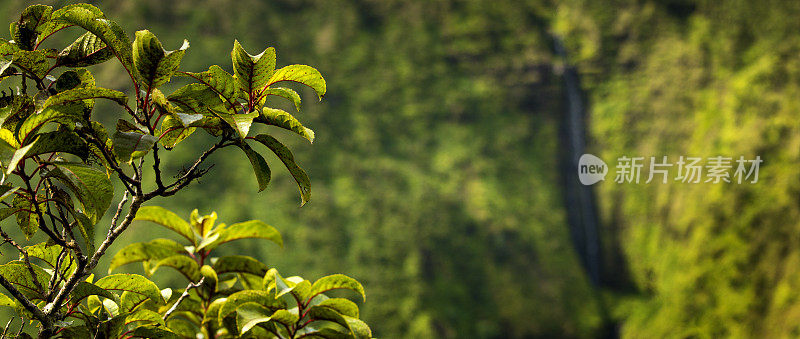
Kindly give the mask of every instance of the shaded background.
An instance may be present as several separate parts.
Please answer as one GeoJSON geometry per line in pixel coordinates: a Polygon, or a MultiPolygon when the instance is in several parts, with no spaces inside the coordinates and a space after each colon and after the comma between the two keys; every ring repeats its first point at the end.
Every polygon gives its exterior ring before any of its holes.
{"type": "MultiPolygon", "coordinates": [[[[156,201],[185,217],[195,207],[203,213],[217,212],[225,223],[261,218],[284,234],[285,250],[261,241],[241,241],[230,251],[251,253],[287,275],[300,274],[311,279],[339,271],[363,281],[369,295],[361,313],[377,335],[384,338],[664,337],[779,337],[800,335],[800,183],[798,179],[800,86],[800,1],[554,1],[230,0],[184,1],[145,0],[95,3],[131,35],[138,29],[151,29],[168,49],[177,48],[185,37],[191,44],[180,69],[198,72],[215,63],[230,71],[230,50],[236,38],[254,55],[270,45],[277,48],[279,66],[301,62],[319,68],[328,82],[328,94],[319,104],[310,91],[302,91],[305,105],[298,118],[318,134],[313,147],[290,134],[280,134],[313,180],[313,200],[300,210],[295,184],[273,156],[273,180],[268,191],[258,194],[248,160],[235,149],[215,156],[212,173],[171,200],[156,201]],[[764,159],[757,184],[614,184],[610,179],[595,185],[598,234],[584,232],[575,226],[568,186],[577,179],[569,163],[568,126],[564,71],[574,70],[585,110],[586,149],[612,165],[619,156],[726,156],[764,159]],[[601,246],[594,258],[582,251],[592,242],[601,246]],[[555,39],[563,41],[567,58],[555,54],[555,39]],[[598,273],[590,280],[586,268],[598,273]]],[[[207,143],[199,133],[165,156],[175,173],[207,143]]],[[[116,64],[92,67],[99,86],[130,91],[116,64]]],[[[137,223],[110,252],[128,243],[168,235],[155,227],[137,223]]],[[[6,23],[13,19],[29,2],[3,0],[0,11],[6,23]]],[[[159,286],[181,288],[180,278],[170,272],[158,277],[159,286]]],[[[115,114],[98,106],[94,116],[114,122],[115,114]]],[[[287,104],[274,99],[272,105],[289,109],[287,104]]],[[[58,7],[69,2],[43,2],[58,7]]],[[[133,264],[127,271],[141,273],[133,264]]]]}

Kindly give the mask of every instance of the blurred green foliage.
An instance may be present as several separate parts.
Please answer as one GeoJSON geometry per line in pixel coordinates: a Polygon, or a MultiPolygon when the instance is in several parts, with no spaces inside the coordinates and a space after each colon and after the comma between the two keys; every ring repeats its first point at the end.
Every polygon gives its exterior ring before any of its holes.
{"type": "MultiPolygon", "coordinates": [[[[178,200],[158,202],[183,215],[196,207],[202,212],[217,211],[229,220],[261,219],[282,229],[288,250],[278,251],[245,241],[239,245],[274,266],[313,278],[344,271],[363,282],[371,300],[361,312],[379,337],[519,337],[542,336],[596,337],[607,334],[607,321],[616,322],[622,337],[767,337],[800,335],[800,247],[797,169],[800,145],[797,120],[800,94],[800,6],[797,2],[703,1],[535,1],[247,0],[167,1],[147,0],[98,4],[129,32],[148,26],[170,50],[178,47],[184,37],[192,43],[183,61],[182,71],[202,71],[205,64],[230,64],[220,57],[234,38],[249,46],[275,45],[279,59],[314,65],[327,77],[329,90],[321,105],[310,90],[298,88],[304,99],[302,118],[318,134],[313,148],[292,137],[294,153],[313,180],[312,202],[298,210],[296,188],[289,177],[274,181],[269,193],[259,195],[247,160],[235,154],[216,156],[212,179],[183,192],[178,200]],[[598,184],[605,262],[603,291],[590,287],[571,246],[559,183],[559,121],[564,108],[558,60],[552,56],[551,34],[561,35],[581,76],[589,104],[589,151],[608,161],[621,156],[762,156],[760,182],[754,185],[668,184],[598,184]]],[[[92,70],[103,87],[122,89],[117,68],[92,70]]],[[[151,229],[133,227],[129,242],[157,237],[151,229]]],[[[9,0],[0,5],[1,13],[16,13],[28,3],[9,0]]],[[[170,153],[170,163],[186,162],[181,151],[185,144],[170,153]]]]}

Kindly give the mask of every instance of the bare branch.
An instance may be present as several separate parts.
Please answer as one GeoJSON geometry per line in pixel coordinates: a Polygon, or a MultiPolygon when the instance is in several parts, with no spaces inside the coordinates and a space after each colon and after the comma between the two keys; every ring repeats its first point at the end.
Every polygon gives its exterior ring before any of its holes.
{"type": "Polygon", "coordinates": [[[164,314],[163,319],[166,320],[177,308],[182,301],[189,296],[189,293],[191,289],[200,287],[204,282],[205,278],[206,277],[202,277],[198,282],[194,283],[189,283],[186,288],[178,299],[168,311],[164,314]]]}
{"type": "Polygon", "coordinates": [[[33,314],[34,317],[41,322],[43,326],[47,328],[51,326],[52,323],[45,313],[34,304],[15,287],[12,283],[7,280],[4,276],[0,275],[0,283],[13,297],[19,301],[26,310],[33,314]]]}

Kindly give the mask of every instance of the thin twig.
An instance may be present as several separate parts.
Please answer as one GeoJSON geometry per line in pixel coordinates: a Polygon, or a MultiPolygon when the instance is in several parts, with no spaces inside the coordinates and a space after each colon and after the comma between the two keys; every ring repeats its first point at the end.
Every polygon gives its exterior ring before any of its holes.
{"type": "Polygon", "coordinates": [[[10,326],[14,319],[13,315],[10,320],[8,322],[4,328],[4,329],[0,338],[6,338],[7,333],[10,326]]]}
{"type": "Polygon", "coordinates": [[[189,296],[189,293],[191,289],[200,287],[204,282],[205,278],[206,277],[202,277],[198,282],[194,283],[189,283],[186,288],[178,299],[168,311],[164,314],[163,319],[166,320],[177,308],[182,301],[189,296]]]}

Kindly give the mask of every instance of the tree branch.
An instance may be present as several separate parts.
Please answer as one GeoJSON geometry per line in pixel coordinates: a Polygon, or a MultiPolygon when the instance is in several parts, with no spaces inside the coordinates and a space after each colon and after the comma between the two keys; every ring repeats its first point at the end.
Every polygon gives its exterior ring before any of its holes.
{"type": "Polygon", "coordinates": [[[182,301],[189,296],[189,293],[192,288],[198,288],[204,283],[205,277],[203,277],[196,283],[189,283],[184,291],[178,299],[168,311],[163,315],[163,320],[167,320],[167,319],[177,308],[182,301]]]}

